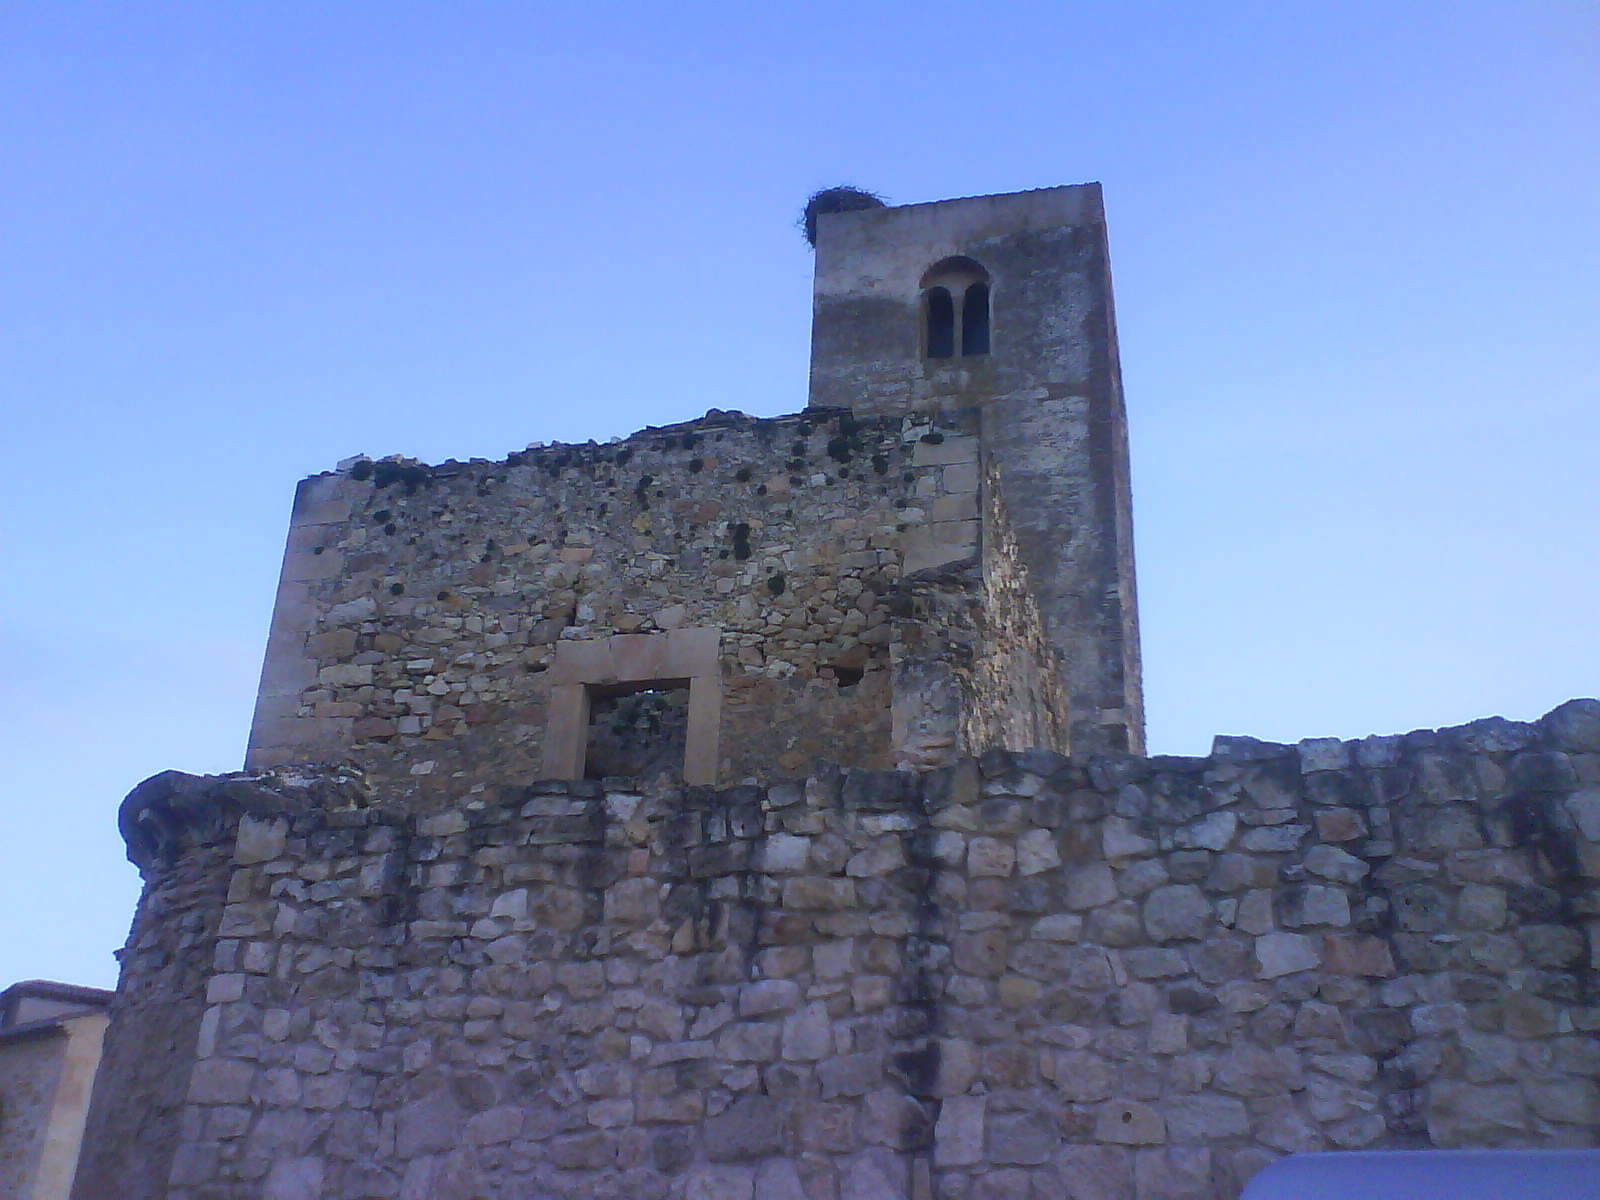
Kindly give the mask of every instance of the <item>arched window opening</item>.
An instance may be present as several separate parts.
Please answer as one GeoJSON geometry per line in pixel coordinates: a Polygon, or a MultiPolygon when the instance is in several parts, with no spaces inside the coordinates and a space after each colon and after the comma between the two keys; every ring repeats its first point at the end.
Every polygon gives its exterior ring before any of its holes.
{"type": "Polygon", "coordinates": [[[961,330],[961,356],[985,355],[990,349],[989,324],[989,286],[983,282],[974,282],[967,287],[963,296],[961,330]]]}
{"type": "Polygon", "coordinates": [[[940,261],[926,271],[921,280],[925,326],[924,354],[931,359],[987,355],[991,351],[990,276],[978,262],[964,256],[954,256],[940,261]]]}
{"type": "Polygon", "coordinates": [[[928,358],[949,358],[954,356],[956,327],[954,305],[950,291],[940,285],[926,290],[926,352],[928,358]]]}

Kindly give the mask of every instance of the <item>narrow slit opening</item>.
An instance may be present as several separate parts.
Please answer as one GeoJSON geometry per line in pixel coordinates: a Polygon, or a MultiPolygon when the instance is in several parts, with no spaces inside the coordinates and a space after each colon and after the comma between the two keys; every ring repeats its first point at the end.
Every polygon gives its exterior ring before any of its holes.
{"type": "Polygon", "coordinates": [[[927,341],[927,358],[948,358],[954,356],[955,344],[955,324],[954,305],[950,292],[941,286],[928,289],[926,296],[927,341]]]}
{"type": "Polygon", "coordinates": [[[986,283],[976,282],[966,288],[963,299],[962,314],[962,356],[984,355],[990,351],[989,288],[986,283]]]}

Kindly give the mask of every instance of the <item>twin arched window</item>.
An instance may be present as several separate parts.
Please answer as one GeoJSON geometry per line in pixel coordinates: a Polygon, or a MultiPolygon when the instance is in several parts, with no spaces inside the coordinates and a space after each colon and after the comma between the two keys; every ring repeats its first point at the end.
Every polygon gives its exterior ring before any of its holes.
{"type": "Polygon", "coordinates": [[[931,359],[987,355],[990,350],[990,285],[988,273],[972,259],[958,256],[941,260],[924,274],[921,285],[924,326],[924,355],[931,359]]]}

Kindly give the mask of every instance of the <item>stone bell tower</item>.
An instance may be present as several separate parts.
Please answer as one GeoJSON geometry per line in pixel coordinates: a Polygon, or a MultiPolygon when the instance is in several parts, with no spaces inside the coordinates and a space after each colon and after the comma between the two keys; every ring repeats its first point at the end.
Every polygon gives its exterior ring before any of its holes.
{"type": "Polygon", "coordinates": [[[1143,707],[1132,538],[1128,445],[1101,188],[1094,183],[1008,194],[822,214],[817,219],[810,406],[848,408],[860,415],[967,412],[981,443],[985,553],[1000,523],[1014,540],[1066,680],[1073,750],[1143,750],[1143,707]]]}

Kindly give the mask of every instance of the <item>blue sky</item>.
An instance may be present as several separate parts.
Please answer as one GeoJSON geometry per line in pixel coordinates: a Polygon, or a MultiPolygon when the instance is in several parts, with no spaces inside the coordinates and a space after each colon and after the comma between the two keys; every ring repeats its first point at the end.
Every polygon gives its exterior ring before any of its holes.
{"type": "Polygon", "coordinates": [[[1595,615],[1600,421],[1600,7],[1584,2],[806,4],[20,3],[0,12],[0,397],[7,431],[0,544],[0,749],[11,771],[0,887],[0,984],[35,976],[110,986],[138,887],[113,825],[121,795],[156,770],[223,771],[239,767],[294,482],[354,453],[496,458],[531,441],[603,439],[723,407],[774,415],[805,404],[810,257],[792,222],[809,190],[850,181],[904,203],[1099,179],[1106,188],[1134,458],[1135,517],[1152,749],[1203,754],[1213,733],[1352,737],[1503,715],[1524,720],[1600,687],[1595,615]]]}

